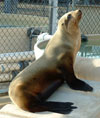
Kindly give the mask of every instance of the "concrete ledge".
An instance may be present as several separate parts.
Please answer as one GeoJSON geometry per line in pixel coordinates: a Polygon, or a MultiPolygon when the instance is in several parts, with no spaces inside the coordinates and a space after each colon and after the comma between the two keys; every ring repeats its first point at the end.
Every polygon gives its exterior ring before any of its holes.
{"type": "Polygon", "coordinates": [[[100,40],[100,34],[87,34],[89,35],[85,35],[87,36],[89,40],[100,40]]]}

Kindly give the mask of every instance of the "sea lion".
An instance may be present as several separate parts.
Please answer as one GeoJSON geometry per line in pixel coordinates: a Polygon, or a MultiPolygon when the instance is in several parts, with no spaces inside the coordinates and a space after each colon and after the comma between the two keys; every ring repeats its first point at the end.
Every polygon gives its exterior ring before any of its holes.
{"type": "Polygon", "coordinates": [[[94,89],[93,88],[81,80],[77,79],[74,73],[73,67],[76,55],[80,47],[81,39],[80,30],[78,25],[82,15],[82,13],[80,10],[76,10],[67,13],[61,17],[58,23],[58,27],[57,30],[47,45],[44,53],[42,57],[41,57],[23,70],[23,71],[19,73],[11,83],[9,87],[9,95],[12,101],[19,107],[24,110],[31,112],[50,111],[56,112],[58,113],[62,113],[66,114],[71,112],[75,107],[71,105],[74,103],[69,102],[63,103],[59,102],[55,102],[45,101],[54,91],[64,83],[64,81],[68,84],[70,88],[77,90],[87,91],[91,91],[94,89]]]}

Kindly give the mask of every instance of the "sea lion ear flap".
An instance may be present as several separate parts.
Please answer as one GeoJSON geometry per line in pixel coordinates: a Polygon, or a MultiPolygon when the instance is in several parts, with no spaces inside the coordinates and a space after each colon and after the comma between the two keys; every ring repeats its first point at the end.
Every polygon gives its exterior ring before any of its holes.
{"type": "Polygon", "coordinates": [[[64,23],[67,29],[67,27],[69,22],[68,19],[65,19],[65,23],[64,23]]]}
{"type": "Polygon", "coordinates": [[[72,17],[72,15],[70,14],[68,14],[67,18],[68,22],[72,17]]]}
{"type": "Polygon", "coordinates": [[[67,18],[65,20],[65,25],[67,26],[72,16],[71,14],[68,14],[67,18]]]}
{"type": "Polygon", "coordinates": [[[65,23],[66,27],[68,24],[68,20],[66,18],[65,23]]]}

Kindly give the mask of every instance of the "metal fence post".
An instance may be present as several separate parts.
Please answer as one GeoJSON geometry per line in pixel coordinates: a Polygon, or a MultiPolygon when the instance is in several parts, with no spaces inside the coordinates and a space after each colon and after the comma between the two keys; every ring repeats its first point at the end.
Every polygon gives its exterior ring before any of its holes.
{"type": "Polygon", "coordinates": [[[72,10],[75,10],[75,0],[72,0],[72,10]]]}
{"type": "Polygon", "coordinates": [[[5,0],[4,3],[4,12],[7,13],[16,13],[17,11],[18,0],[5,0]]]}
{"type": "Polygon", "coordinates": [[[17,11],[18,7],[17,9],[18,4],[18,0],[12,0],[13,13],[17,13],[17,11]]]}
{"type": "Polygon", "coordinates": [[[50,5],[49,12],[49,33],[52,34],[55,32],[57,25],[57,21],[58,13],[57,8],[58,10],[57,6],[58,8],[58,0],[49,0],[49,7],[50,5]]]}
{"type": "Polygon", "coordinates": [[[5,0],[4,3],[4,12],[7,13],[11,13],[11,0],[5,0]]]}

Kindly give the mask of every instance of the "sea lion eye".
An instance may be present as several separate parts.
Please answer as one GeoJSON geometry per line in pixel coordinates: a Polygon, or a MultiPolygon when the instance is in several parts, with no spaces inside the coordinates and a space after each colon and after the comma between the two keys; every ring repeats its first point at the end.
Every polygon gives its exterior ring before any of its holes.
{"type": "Polygon", "coordinates": [[[68,14],[67,19],[70,20],[72,16],[71,14],[68,14]]]}
{"type": "Polygon", "coordinates": [[[62,23],[62,27],[64,24],[65,23],[62,23]]]}

